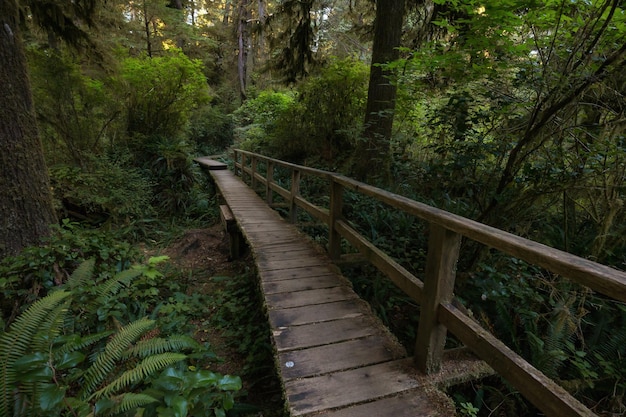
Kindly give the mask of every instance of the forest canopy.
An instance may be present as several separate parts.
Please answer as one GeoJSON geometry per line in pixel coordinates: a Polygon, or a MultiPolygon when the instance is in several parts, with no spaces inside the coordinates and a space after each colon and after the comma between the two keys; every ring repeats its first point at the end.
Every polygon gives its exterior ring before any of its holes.
{"type": "MultiPolygon", "coordinates": [[[[211,187],[192,160],[199,155],[223,154],[231,146],[343,173],[412,198],[622,270],[626,268],[626,8],[620,0],[391,0],[271,1],[139,0],[10,0],[0,3],[0,100],[3,104],[0,125],[0,258],[8,259],[75,224],[137,243],[149,241],[166,225],[213,221],[211,187]]],[[[495,333],[593,407],[615,413],[625,413],[626,309],[513,259],[496,258],[485,248],[473,248],[471,257],[462,260],[464,301],[495,333]],[[484,297],[494,301],[489,307],[479,303],[484,297]]],[[[424,238],[414,234],[398,244],[397,218],[364,201],[354,200],[349,209],[361,216],[361,226],[397,258],[412,264],[421,261],[424,238]]],[[[26,301],[26,288],[41,277],[0,281],[26,301]]],[[[14,317],[20,308],[3,303],[5,318],[14,317]]],[[[524,413],[523,405],[508,404],[515,412],[524,413]]]]}

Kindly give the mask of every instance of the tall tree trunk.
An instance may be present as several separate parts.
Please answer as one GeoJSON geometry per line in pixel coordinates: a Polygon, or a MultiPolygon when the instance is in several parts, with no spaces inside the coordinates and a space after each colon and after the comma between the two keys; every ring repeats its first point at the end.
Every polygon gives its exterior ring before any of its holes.
{"type": "Polygon", "coordinates": [[[22,40],[19,32],[17,0],[1,0],[0,5],[0,86],[0,102],[3,108],[0,114],[0,259],[17,253],[26,246],[39,243],[41,238],[50,234],[49,226],[57,220],[53,208],[48,173],[44,159],[42,147],[36,125],[36,121],[22,40]]]}
{"type": "Polygon", "coordinates": [[[147,16],[149,15],[149,11],[148,7],[147,2],[148,1],[144,0],[143,4],[143,8],[145,28],[147,47],[147,53],[150,58],[152,57],[152,49],[151,30],[150,25],[151,21],[151,17],[147,16]]]}
{"type": "Polygon", "coordinates": [[[238,73],[240,92],[240,97],[243,102],[246,98],[247,72],[248,48],[249,40],[249,22],[250,18],[249,5],[249,0],[240,0],[239,6],[237,35],[238,39],[238,73]]]}
{"type": "Polygon", "coordinates": [[[398,48],[401,42],[402,26],[405,7],[405,0],[376,0],[376,12],[368,95],[364,125],[363,140],[359,142],[353,166],[353,173],[357,178],[365,180],[376,177],[389,178],[390,146],[396,99],[396,87],[390,81],[390,73],[382,68],[380,64],[386,64],[399,58],[398,48]]]}

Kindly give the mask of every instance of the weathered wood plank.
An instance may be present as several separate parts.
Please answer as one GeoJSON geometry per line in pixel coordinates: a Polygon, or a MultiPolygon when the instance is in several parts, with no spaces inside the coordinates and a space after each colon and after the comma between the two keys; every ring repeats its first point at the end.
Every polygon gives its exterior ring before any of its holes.
{"type": "Polygon", "coordinates": [[[453,402],[442,393],[435,390],[429,387],[425,388],[421,387],[403,393],[398,395],[348,407],[343,409],[326,411],[313,414],[317,417],[378,417],[382,416],[397,417],[424,417],[455,416],[455,408],[453,402]]]}
{"type": "Polygon", "coordinates": [[[399,360],[321,376],[287,381],[285,387],[288,394],[289,408],[293,416],[299,416],[314,412],[346,406],[372,400],[412,389],[418,387],[418,382],[409,376],[406,370],[410,366],[411,360],[399,360]]]}
{"type": "Polygon", "coordinates": [[[326,304],[322,307],[315,305],[285,309],[273,310],[268,311],[269,320],[271,327],[275,329],[306,324],[318,323],[342,319],[359,317],[364,315],[370,313],[365,302],[359,299],[354,299],[350,300],[326,304]]]}
{"type": "Polygon", "coordinates": [[[327,288],[346,285],[345,281],[332,274],[329,274],[316,277],[307,277],[294,280],[286,280],[267,282],[262,282],[262,286],[264,294],[269,295],[279,293],[288,293],[298,291],[310,290],[322,288],[327,288]]]}
{"type": "Polygon", "coordinates": [[[377,335],[349,341],[302,350],[285,352],[279,355],[280,371],[285,382],[292,379],[313,376],[371,365],[405,357],[404,352],[389,344],[387,339],[377,335]]]}
{"type": "Polygon", "coordinates": [[[278,270],[259,270],[259,275],[263,282],[269,282],[283,280],[304,278],[307,277],[323,276],[333,272],[332,268],[327,265],[323,266],[318,265],[316,266],[306,266],[286,269],[278,270]]]}
{"type": "Polygon", "coordinates": [[[266,271],[277,270],[288,270],[296,268],[310,267],[321,266],[326,266],[329,262],[320,257],[306,257],[308,258],[296,259],[287,259],[257,260],[257,264],[258,268],[266,271]]]}
{"type": "Polygon", "coordinates": [[[325,322],[282,328],[276,328],[272,330],[277,350],[279,352],[296,349],[300,349],[345,341],[373,335],[377,332],[370,319],[362,317],[357,317],[325,322]]]}
{"type": "Polygon", "coordinates": [[[204,167],[209,169],[210,170],[225,170],[228,168],[227,164],[214,160],[209,157],[199,157],[194,160],[204,167]]]}
{"type": "Polygon", "coordinates": [[[358,298],[354,291],[346,287],[341,286],[337,287],[317,289],[287,293],[267,294],[265,298],[268,309],[279,309],[290,308],[308,305],[316,305],[348,300],[358,298]]]}

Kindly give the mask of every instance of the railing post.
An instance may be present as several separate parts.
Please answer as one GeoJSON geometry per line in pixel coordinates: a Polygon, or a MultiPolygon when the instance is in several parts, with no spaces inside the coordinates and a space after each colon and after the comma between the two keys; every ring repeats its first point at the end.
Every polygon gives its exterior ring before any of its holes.
{"type": "Polygon", "coordinates": [[[238,168],[238,151],[235,149],[233,149],[233,154],[234,168],[234,172],[235,176],[237,176],[238,168]]]}
{"type": "Polygon", "coordinates": [[[296,196],[298,196],[300,191],[300,171],[294,168],[292,171],[291,188],[290,199],[289,206],[290,204],[289,213],[289,219],[291,223],[296,223],[297,219],[297,208],[295,200],[296,196]]]}
{"type": "Polygon", "coordinates": [[[266,201],[269,206],[272,206],[273,202],[273,192],[271,186],[273,180],[274,164],[271,160],[267,162],[266,186],[266,201]]]}
{"type": "Polygon", "coordinates": [[[331,177],[330,192],[329,221],[329,245],[328,249],[329,255],[332,260],[338,260],[341,256],[341,236],[336,230],[335,225],[335,221],[342,218],[343,198],[343,186],[334,180],[334,177],[331,177]]]}
{"type": "Polygon", "coordinates": [[[417,335],[415,355],[415,361],[419,370],[427,374],[434,373],[440,370],[446,338],[447,328],[438,322],[438,309],[440,304],[450,302],[453,296],[456,268],[459,252],[461,236],[439,225],[431,223],[423,293],[422,302],[420,308],[420,318],[417,335]]]}
{"type": "Polygon", "coordinates": [[[245,182],[246,156],[245,152],[244,154],[243,152],[241,155],[241,180],[245,182]]]}
{"type": "Polygon", "coordinates": [[[256,179],[255,175],[257,170],[257,158],[256,156],[252,156],[251,163],[251,187],[254,191],[256,188],[256,179]]]}

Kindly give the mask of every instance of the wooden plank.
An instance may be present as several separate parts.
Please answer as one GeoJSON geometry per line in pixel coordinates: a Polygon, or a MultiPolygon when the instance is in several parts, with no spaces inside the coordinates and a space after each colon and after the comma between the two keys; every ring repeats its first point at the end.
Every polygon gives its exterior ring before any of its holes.
{"type": "Polygon", "coordinates": [[[358,297],[350,288],[343,286],[329,288],[315,289],[290,293],[267,294],[265,298],[268,309],[279,309],[290,308],[308,305],[314,305],[325,304],[340,301],[354,299],[358,297]]]}
{"type": "Polygon", "coordinates": [[[302,259],[308,257],[321,257],[320,253],[309,246],[301,245],[296,246],[294,245],[289,247],[275,248],[267,248],[262,252],[255,254],[255,259],[265,261],[283,260],[302,259]]]}
{"type": "Polygon", "coordinates": [[[293,268],[278,270],[271,270],[259,269],[259,276],[263,282],[269,282],[283,280],[294,279],[327,275],[328,273],[332,273],[334,271],[327,265],[323,266],[308,266],[293,268]]]}
{"type": "Polygon", "coordinates": [[[202,166],[207,168],[210,170],[225,170],[228,168],[227,164],[214,160],[209,157],[197,157],[199,158],[195,158],[195,161],[202,165],[202,166]]]}
{"type": "Polygon", "coordinates": [[[371,318],[357,317],[325,322],[308,324],[304,325],[285,328],[277,328],[272,330],[278,352],[289,350],[306,348],[355,339],[376,334],[371,318]]]}
{"type": "Polygon", "coordinates": [[[344,408],[337,410],[330,410],[314,414],[317,417],[428,417],[451,416],[457,415],[452,401],[442,393],[428,388],[425,389],[420,387],[392,397],[384,398],[370,402],[344,408]]]}
{"type": "Polygon", "coordinates": [[[262,282],[263,293],[269,295],[279,293],[288,293],[296,291],[300,291],[334,287],[343,285],[344,287],[347,282],[333,274],[328,274],[316,277],[309,277],[292,280],[284,280],[268,282],[262,282]]]}
{"type": "Polygon", "coordinates": [[[325,266],[329,263],[320,257],[306,257],[308,258],[296,259],[287,259],[257,260],[257,264],[258,268],[266,271],[275,270],[287,270],[295,268],[311,267],[318,266],[325,266]]]}
{"type": "Polygon", "coordinates": [[[408,375],[407,368],[412,364],[410,360],[399,360],[321,376],[287,381],[285,387],[288,397],[290,412],[295,416],[356,404],[410,390],[418,386],[418,382],[408,375]]]}
{"type": "Polygon", "coordinates": [[[342,319],[359,317],[364,315],[370,313],[366,304],[362,299],[353,299],[352,300],[342,301],[334,303],[325,304],[322,310],[317,305],[309,306],[305,306],[287,309],[272,310],[268,311],[269,320],[271,327],[276,329],[307,324],[318,323],[342,319]]]}
{"type": "Polygon", "coordinates": [[[354,340],[302,350],[285,352],[279,355],[280,372],[285,381],[297,378],[309,377],[371,365],[401,358],[405,356],[401,350],[389,345],[388,339],[378,336],[372,336],[354,340]]]}

